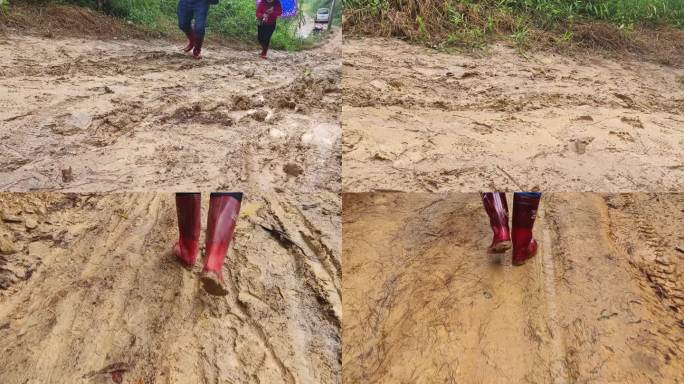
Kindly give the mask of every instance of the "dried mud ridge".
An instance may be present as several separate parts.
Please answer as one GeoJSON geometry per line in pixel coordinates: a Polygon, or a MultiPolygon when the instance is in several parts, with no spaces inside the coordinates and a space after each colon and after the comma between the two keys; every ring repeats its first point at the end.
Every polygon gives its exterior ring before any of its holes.
{"type": "Polygon", "coordinates": [[[441,53],[395,40],[366,38],[345,40],[343,48],[343,158],[344,190],[349,192],[376,190],[427,191],[453,190],[469,192],[494,189],[523,190],[568,190],[618,192],[639,191],[677,191],[681,189],[684,169],[679,150],[684,140],[684,68],[628,60],[622,61],[597,56],[567,57],[550,53],[529,53],[524,56],[510,48],[495,44],[480,56],[441,53]]]}
{"type": "Polygon", "coordinates": [[[1,190],[22,190],[42,189],[80,191],[136,190],[231,189],[247,185],[286,189],[296,186],[301,191],[339,191],[340,147],[340,62],[337,50],[342,34],[337,33],[318,49],[293,53],[273,52],[271,59],[265,62],[253,52],[208,45],[204,59],[198,62],[180,53],[178,47],[168,41],[53,39],[11,34],[0,46],[7,54],[0,59],[0,146],[1,190]],[[297,164],[301,172],[285,172],[288,164],[297,164]]]}
{"type": "MultiPolygon", "coordinates": [[[[0,382],[7,383],[215,383],[340,383],[341,356],[340,247],[340,201],[314,197],[293,203],[279,196],[264,197],[253,194],[245,201],[225,271],[229,289],[228,297],[210,297],[199,284],[200,261],[191,272],[175,263],[169,251],[177,236],[173,195],[145,193],[92,195],[46,193],[24,194],[1,193],[0,202],[0,351],[6,362],[0,370],[0,382]]],[[[208,201],[206,197],[202,208],[205,221],[208,201]]]]}
{"type": "Polygon", "coordinates": [[[492,235],[478,195],[451,195],[374,193],[344,195],[343,288],[345,319],[343,326],[343,378],[350,382],[383,383],[481,382],[486,383],[626,382],[635,383],[684,383],[684,326],[682,322],[684,279],[683,228],[684,196],[680,194],[603,195],[584,193],[545,194],[534,230],[540,244],[539,254],[522,267],[512,267],[509,252],[500,260],[485,253],[492,235]]]}

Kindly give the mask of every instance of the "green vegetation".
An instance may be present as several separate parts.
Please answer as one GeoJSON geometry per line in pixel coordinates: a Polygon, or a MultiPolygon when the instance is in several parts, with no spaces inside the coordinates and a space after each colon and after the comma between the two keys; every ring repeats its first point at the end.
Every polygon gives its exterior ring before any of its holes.
{"type": "Polygon", "coordinates": [[[532,40],[555,43],[561,45],[574,41],[585,42],[590,45],[600,45],[614,48],[622,44],[632,31],[639,27],[654,28],[666,27],[684,29],[684,0],[344,0],[345,18],[345,32],[402,37],[444,48],[452,46],[479,46],[495,36],[506,36],[520,46],[526,45],[532,40]]]}
{"type": "MultiPolygon", "coordinates": [[[[72,4],[101,10],[108,14],[169,34],[181,34],[177,27],[176,10],[177,0],[28,0],[29,3],[40,4],[49,3],[72,4]]],[[[207,36],[220,36],[224,38],[256,43],[256,35],[255,0],[219,0],[219,4],[210,7],[207,23],[207,36]]],[[[304,38],[297,35],[299,24],[303,19],[302,11],[296,18],[278,21],[278,27],[272,38],[272,47],[276,49],[297,50],[311,45],[319,36],[304,38]]],[[[328,4],[330,0],[300,0],[300,9],[306,12],[316,12],[308,3],[323,4],[328,4]]],[[[0,0],[1,3],[9,0],[0,0]]]]}

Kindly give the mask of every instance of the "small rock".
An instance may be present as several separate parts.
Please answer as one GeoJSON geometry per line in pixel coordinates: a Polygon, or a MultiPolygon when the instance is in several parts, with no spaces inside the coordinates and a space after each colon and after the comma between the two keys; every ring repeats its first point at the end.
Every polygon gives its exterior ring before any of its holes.
{"type": "Polygon", "coordinates": [[[261,110],[257,110],[251,114],[251,116],[254,120],[262,122],[265,121],[266,117],[268,116],[268,112],[260,109],[261,110]]]}
{"type": "Polygon", "coordinates": [[[302,174],[304,171],[302,167],[294,163],[288,163],[283,167],[283,171],[288,175],[296,177],[302,174]]]}
{"type": "Polygon", "coordinates": [[[30,217],[25,220],[25,227],[30,230],[33,229],[34,229],[38,226],[38,222],[34,218],[30,217]]]}
{"type": "Polygon", "coordinates": [[[3,213],[2,218],[2,219],[4,222],[13,223],[20,223],[23,221],[21,217],[19,216],[6,213],[3,213]]]}
{"type": "Polygon", "coordinates": [[[12,254],[16,252],[18,251],[14,245],[14,243],[13,236],[0,236],[0,254],[12,254]]]}
{"type": "Polygon", "coordinates": [[[391,156],[387,153],[383,152],[378,152],[374,154],[372,158],[374,160],[387,161],[391,160],[391,156]]]}
{"type": "Polygon", "coordinates": [[[269,136],[274,139],[280,139],[286,136],[284,132],[276,128],[273,128],[269,130],[269,136]]]}

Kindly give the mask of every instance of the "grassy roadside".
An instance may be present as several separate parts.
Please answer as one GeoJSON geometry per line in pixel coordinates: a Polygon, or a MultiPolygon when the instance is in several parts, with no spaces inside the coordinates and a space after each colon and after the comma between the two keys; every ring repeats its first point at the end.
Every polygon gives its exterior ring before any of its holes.
{"type": "Polygon", "coordinates": [[[457,48],[477,48],[495,40],[505,39],[520,47],[543,46],[565,49],[575,45],[616,50],[637,48],[648,50],[649,39],[656,45],[660,41],[684,50],[684,0],[344,0],[344,34],[357,34],[403,38],[415,42],[446,50],[457,48]]]}
{"type": "MultiPolygon", "coordinates": [[[[100,4],[95,0],[1,0],[5,5],[5,15],[16,19],[20,24],[22,18],[29,23],[32,15],[46,13],[68,13],[67,8],[74,5],[83,9],[95,10],[100,9],[106,14],[130,24],[138,25],[154,34],[181,38],[182,34],[177,28],[176,11],[177,0],[100,0],[100,4]],[[7,1],[12,1],[10,6],[7,1]]],[[[256,44],[255,0],[220,0],[218,5],[211,5],[207,23],[207,38],[256,44]]],[[[304,6],[309,2],[318,2],[326,0],[304,0],[305,4],[300,4],[300,14],[294,18],[280,21],[272,39],[272,48],[292,51],[306,48],[315,45],[325,34],[301,38],[296,32],[303,17],[302,12],[315,12],[304,6]]],[[[80,22],[78,17],[70,23],[80,22]]]]}

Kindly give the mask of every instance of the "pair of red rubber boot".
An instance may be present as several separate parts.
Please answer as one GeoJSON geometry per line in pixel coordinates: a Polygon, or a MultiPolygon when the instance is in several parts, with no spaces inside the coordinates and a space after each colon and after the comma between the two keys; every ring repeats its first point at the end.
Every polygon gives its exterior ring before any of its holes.
{"type": "Polygon", "coordinates": [[[502,253],[513,247],[512,264],[521,265],[536,254],[538,246],[536,241],[533,237],[532,231],[540,199],[542,193],[514,193],[513,210],[512,237],[508,222],[508,208],[505,193],[499,192],[483,193],[482,198],[485,209],[490,219],[490,223],[493,233],[493,240],[487,251],[491,253],[502,253]]]}
{"type": "Polygon", "coordinates": [[[188,39],[188,43],[183,49],[184,52],[188,52],[192,50],[192,54],[195,59],[201,59],[201,51],[203,43],[203,36],[201,37],[196,36],[194,32],[185,32],[188,39]]]}
{"type": "MultiPolygon", "coordinates": [[[[223,264],[234,232],[242,198],[242,193],[211,193],[210,198],[210,204],[207,222],[205,260],[201,278],[204,288],[210,294],[222,296],[227,294],[223,274],[223,264]]],[[[201,193],[177,193],[176,199],[179,233],[179,239],[174,248],[175,255],[182,264],[188,268],[193,268],[199,252],[199,241],[201,226],[201,193]]]]}

